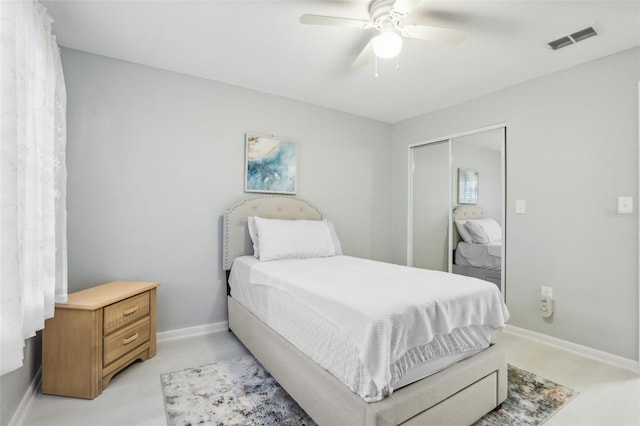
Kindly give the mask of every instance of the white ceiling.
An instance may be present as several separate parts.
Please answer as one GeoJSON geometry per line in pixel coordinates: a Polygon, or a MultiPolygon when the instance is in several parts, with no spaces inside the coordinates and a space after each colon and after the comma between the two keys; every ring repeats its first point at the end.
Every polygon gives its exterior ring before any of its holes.
{"type": "Polygon", "coordinates": [[[460,45],[450,46],[408,39],[399,58],[399,71],[394,60],[379,61],[379,77],[374,77],[374,62],[354,71],[350,65],[371,35],[370,31],[348,28],[302,25],[298,20],[302,13],[368,19],[368,1],[188,1],[184,0],[164,1],[41,0],[55,21],[54,30],[61,46],[191,75],[311,103],[386,122],[393,123],[471,99],[524,81],[640,45],[640,0],[622,1],[537,1],[517,0],[487,1],[423,1],[408,18],[425,24],[465,30],[469,35],[460,45]],[[598,36],[557,51],[550,50],[545,43],[590,25],[600,32],[598,36]]]}

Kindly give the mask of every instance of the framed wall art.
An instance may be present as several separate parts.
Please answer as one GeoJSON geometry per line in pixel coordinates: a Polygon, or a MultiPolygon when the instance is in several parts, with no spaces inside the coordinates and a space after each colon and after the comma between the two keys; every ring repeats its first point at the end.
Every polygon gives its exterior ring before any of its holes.
{"type": "Polygon", "coordinates": [[[478,202],[479,175],[478,171],[464,168],[458,168],[458,204],[477,204],[478,202]]]}
{"type": "Polygon", "coordinates": [[[282,194],[296,194],[297,178],[297,143],[286,139],[247,133],[245,140],[245,192],[273,193],[282,194]]]}

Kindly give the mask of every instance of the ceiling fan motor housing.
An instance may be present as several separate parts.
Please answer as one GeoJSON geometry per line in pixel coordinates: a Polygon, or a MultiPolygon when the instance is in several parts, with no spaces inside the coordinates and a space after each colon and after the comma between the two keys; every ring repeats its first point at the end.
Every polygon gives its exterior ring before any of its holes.
{"type": "Polygon", "coordinates": [[[404,15],[396,12],[393,8],[396,1],[394,0],[374,0],[370,5],[369,10],[372,23],[374,27],[382,31],[386,30],[397,29],[404,15]]]}

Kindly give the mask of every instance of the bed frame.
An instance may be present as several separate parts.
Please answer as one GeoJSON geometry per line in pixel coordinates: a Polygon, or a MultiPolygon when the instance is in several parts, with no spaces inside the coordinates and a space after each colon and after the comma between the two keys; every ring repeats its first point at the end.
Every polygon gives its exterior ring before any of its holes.
{"type": "MultiPolygon", "coordinates": [[[[455,208],[452,213],[453,225],[452,243],[453,250],[452,257],[455,263],[455,253],[458,243],[461,239],[455,224],[455,220],[468,219],[479,219],[489,217],[485,209],[475,205],[463,205],[455,208]]],[[[494,270],[476,267],[468,265],[458,265],[453,262],[452,267],[453,273],[477,278],[494,283],[502,292],[501,277],[501,270],[494,270]]]]}
{"type": "MultiPolygon", "coordinates": [[[[229,328],[278,382],[319,425],[377,425],[381,426],[402,425],[469,425],[503,402],[507,396],[507,373],[505,353],[496,345],[428,377],[395,391],[392,395],[378,402],[367,403],[334,376],[321,367],[246,309],[229,295],[228,308],[229,328]]],[[[268,218],[322,220],[322,214],[308,202],[293,197],[279,196],[262,196],[241,201],[231,206],[224,215],[223,242],[223,266],[228,272],[235,258],[253,252],[247,228],[247,216],[255,215],[268,218]]]]}

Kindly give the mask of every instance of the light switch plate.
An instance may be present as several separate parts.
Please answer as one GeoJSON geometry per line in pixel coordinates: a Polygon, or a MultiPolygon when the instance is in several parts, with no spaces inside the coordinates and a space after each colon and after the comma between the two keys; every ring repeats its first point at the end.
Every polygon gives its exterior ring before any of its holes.
{"type": "Polygon", "coordinates": [[[516,214],[526,214],[526,201],[524,200],[516,200],[515,203],[515,210],[516,214]]]}
{"type": "Polygon", "coordinates": [[[629,196],[626,196],[622,197],[618,197],[618,213],[621,214],[632,214],[633,212],[633,197],[629,196]]]}

